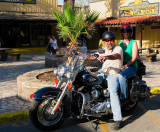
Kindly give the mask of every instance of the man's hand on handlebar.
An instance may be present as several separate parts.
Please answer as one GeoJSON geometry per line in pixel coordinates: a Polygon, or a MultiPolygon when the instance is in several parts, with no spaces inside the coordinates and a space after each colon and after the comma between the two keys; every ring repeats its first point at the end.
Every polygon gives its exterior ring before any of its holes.
{"type": "Polygon", "coordinates": [[[98,54],[94,54],[90,56],[89,55],[88,60],[93,60],[98,58],[100,56],[98,54]]]}
{"type": "Polygon", "coordinates": [[[107,59],[109,58],[106,56],[100,56],[96,59],[99,60],[101,62],[103,62],[107,59]]]}
{"type": "Polygon", "coordinates": [[[106,56],[99,56],[99,54],[94,54],[90,56],[89,55],[88,60],[98,59],[96,60],[100,60],[98,61],[103,62],[107,59],[109,58],[106,56]]]}

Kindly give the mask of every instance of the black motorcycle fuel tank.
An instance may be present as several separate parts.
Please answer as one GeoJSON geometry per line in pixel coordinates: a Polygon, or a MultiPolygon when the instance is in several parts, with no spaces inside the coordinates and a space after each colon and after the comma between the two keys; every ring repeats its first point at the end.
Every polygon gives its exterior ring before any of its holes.
{"type": "Polygon", "coordinates": [[[86,85],[95,86],[93,85],[98,85],[102,83],[102,79],[99,78],[90,74],[85,74],[81,77],[83,77],[83,80],[86,85]]]}

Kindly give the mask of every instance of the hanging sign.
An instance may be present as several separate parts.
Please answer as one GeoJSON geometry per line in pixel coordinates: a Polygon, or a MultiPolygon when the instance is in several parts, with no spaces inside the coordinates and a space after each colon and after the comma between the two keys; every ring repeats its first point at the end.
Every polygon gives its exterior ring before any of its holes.
{"type": "Polygon", "coordinates": [[[128,4],[130,5],[126,6],[120,7],[120,17],[136,16],[152,15],[159,15],[159,3],[150,3],[147,1],[143,1],[141,5],[135,5],[134,2],[128,4]]]}
{"type": "Polygon", "coordinates": [[[0,0],[0,2],[6,2],[17,3],[21,3],[32,4],[36,4],[36,0],[0,0]]]}

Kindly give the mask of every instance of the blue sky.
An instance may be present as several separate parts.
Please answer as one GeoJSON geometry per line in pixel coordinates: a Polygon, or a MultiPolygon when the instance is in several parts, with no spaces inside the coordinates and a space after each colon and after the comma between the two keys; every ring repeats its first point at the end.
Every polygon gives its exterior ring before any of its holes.
{"type": "Polygon", "coordinates": [[[62,4],[64,0],[58,0],[58,5],[62,5],[62,4]]]}

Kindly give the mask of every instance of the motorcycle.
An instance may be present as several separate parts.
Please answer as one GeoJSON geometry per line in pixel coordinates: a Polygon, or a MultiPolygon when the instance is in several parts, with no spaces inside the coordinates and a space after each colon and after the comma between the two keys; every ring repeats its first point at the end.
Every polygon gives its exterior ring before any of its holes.
{"type": "MultiPolygon", "coordinates": [[[[56,81],[56,87],[47,87],[40,89],[33,94],[29,95],[32,100],[33,98],[31,110],[29,111],[30,119],[34,126],[42,130],[54,130],[58,128],[67,118],[71,117],[75,117],[79,119],[86,118],[89,120],[89,117],[101,117],[111,111],[110,98],[107,83],[107,81],[102,79],[97,76],[93,75],[92,73],[84,64],[88,57],[87,51],[87,47],[82,43],[83,46],[79,47],[79,51],[74,50],[77,49],[73,46],[70,47],[70,50],[66,56],[66,61],[57,68],[55,68],[54,73],[57,77],[56,81]]],[[[121,108],[122,106],[122,112],[131,112],[136,107],[138,102],[147,100],[150,96],[149,87],[147,87],[146,82],[142,80],[142,76],[145,75],[145,65],[140,61],[138,61],[139,66],[138,68],[137,75],[133,77],[128,80],[129,91],[129,98],[128,96],[129,102],[127,103],[122,103],[121,108]]]]}

